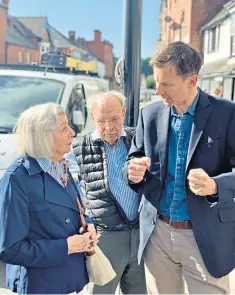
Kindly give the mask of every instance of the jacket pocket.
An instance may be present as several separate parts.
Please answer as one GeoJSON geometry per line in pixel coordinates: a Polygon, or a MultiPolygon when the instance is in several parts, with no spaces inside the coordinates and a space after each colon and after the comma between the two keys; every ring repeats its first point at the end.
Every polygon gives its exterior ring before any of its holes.
{"type": "Polygon", "coordinates": [[[226,208],[224,208],[219,210],[219,213],[220,221],[224,223],[231,222],[235,222],[235,206],[232,207],[226,208]]]}

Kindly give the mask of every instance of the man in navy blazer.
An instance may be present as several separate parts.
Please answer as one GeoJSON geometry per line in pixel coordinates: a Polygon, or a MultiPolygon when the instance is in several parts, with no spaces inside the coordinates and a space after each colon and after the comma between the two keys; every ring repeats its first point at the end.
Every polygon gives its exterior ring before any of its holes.
{"type": "MultiPolygon", "coordinates": [[[[160,96],[162,101],[150,105],[141,110],[136,132],[124,171],[124,177],[127,183],[133,190],[141,192],[142,196],[140,207],[140,234],[139,259],[144,252],[145,263],[156,283],[159,293],[184,293],[184,281],[185,279],[189,293],[210,293],[225,294],[230,292],[228,274],[233,270],[235,263],[235,175],[233,171],[235,164],[235,104],[228,100],[216,98],[205,93],[197,87],[198,74],[203,63],[202,59],[197,51],[182,42],[174,42],[159,54],[153,57],[151,61],[153,68],[156,85],[156,95],[160,96]]],[[[155,291],[153,285],[149,286],[150,293],[155,291]]]]}

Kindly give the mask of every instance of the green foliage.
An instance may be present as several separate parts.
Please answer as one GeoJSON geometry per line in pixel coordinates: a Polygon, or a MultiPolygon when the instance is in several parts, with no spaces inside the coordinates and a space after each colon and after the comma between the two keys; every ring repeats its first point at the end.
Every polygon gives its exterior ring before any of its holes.
{"type": "Polygon", "coordinates": [[[146,58],[143,58],[141,64],[141,73],[145,75],[146,77],[153,74],[153,71],[151,66],[149,65],[150,57],[146,58]]]}
{"type": "Polygon", "coordinates": [[[152,79],[147,79],[146,82],[146,87],[149,89],[155,89],[155,81],[152,79]]]}

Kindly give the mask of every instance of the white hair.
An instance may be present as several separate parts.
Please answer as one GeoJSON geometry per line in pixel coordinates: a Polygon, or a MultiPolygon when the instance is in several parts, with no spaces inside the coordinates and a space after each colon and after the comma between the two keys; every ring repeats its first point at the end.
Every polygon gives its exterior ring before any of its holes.
{"type": "Polygon", "coordinates": [[[112,91],[103,92],[97,93],[92,96],[88,98],[87,102],[87,106],[90,111],[92,110],[94,104],[100,100],[104,96],[108,96],[108,95],[116,98],[120,103],[123,107],[126,107],[126,97],[120,92],[112,90],[112,91]]]}
{"type": "Polygon", "coordinates": [[[64,115],[65,113],[63,109],[60,105],[53,103],[45,103],[47,104],[42,104],[31,107],[25,111],[21,114],[13,131],[16,133],[16,139],[17,149],[20,154],[24,155],[28,155],[34,158],[49,158],[53,156],[54,152],[54,147],[53,132],[58,130],[60,126],[58,115],[64,115]]]}

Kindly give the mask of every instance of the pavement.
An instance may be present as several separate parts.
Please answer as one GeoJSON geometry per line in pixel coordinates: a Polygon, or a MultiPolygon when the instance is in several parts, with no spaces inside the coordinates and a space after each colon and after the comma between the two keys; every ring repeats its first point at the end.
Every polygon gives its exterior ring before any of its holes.
{"type": "Polygon", "coordinates": [[[5,283],[5,266],[1,261],[0,264],[0,294],[13,294],[12,292],[7,289],[6,290],[5,283]]]}
{"type": "MultiPolygon", "coordinates": [[[[6,290],[5,281],[5,266],[4,264],[0,262],[0,294],[15,294],[13,293],[7,289],[6,290]]],[[[235,294],[235,269],[230,275],[231,293],[234,294],[235,294]]],[[[83,295],[88,294],[86,289],[85,288],[82,292],[83,295]]],[[[119,292],[115,293],[118,294],[119,292]]]]}

